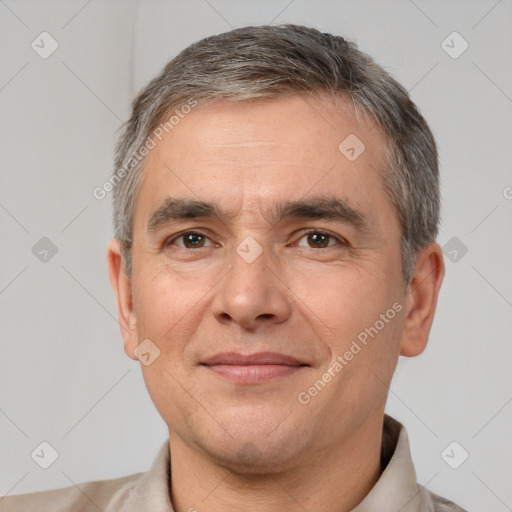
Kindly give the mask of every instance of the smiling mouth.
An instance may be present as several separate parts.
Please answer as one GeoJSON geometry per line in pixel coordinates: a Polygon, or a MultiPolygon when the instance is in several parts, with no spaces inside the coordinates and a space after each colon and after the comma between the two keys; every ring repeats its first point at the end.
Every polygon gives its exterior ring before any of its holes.
{"type": "Polygon", "coordinates": [[[221,377],[240,383],[252,384],[266,382],[276,378],[289,376],[304,368],[309,367],[309,365],[290,356],[282,354],[267,352],[246,355],[230,352],[226,352],[215,355],[200,364],[221,377]]]}

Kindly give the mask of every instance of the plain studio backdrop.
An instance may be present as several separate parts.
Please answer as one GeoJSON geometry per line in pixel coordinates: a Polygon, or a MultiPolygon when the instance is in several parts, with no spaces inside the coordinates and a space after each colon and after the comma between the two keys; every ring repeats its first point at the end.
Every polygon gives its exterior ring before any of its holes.
{"type": "Polygon", "coordinates": [[[236,1],[216,0],[121,2],[95,0],[31,2],[4,0],[0,1],[1,70],[0,75],[2,167],[0,209],[2,233],[0,279],[1,334],[0,375],[0,496],[63,487],[91,480],[112,478],[147,470],[168,432],[146,392],[139,364],[124,355],[113,293],[107,275],[106,245],[112,235],[110,193],[103,200],[94,198],[93,190],[105,182],[111,172],[116,130],[129,114],[129,105],[137,91],[182,49],[200,38],[246,25],[300,23],[353,39],[406,87],[431,126],[439,144],[442,179],[443,210],[439,242],[445,249],[447,272],[429,345],[420,357],[400,360],[390,391],[387,411],[407,426],[419,482],[472,511],[506,511],[512,508],[512,449],[511,444],[512,389],[510,385],[512,289],[511,260],[512,162],[512,1],[464,1],[236,1]],[[42,469],[30,455],[45,442],[52,446],[58,459],[47,469],[42,469]]]}

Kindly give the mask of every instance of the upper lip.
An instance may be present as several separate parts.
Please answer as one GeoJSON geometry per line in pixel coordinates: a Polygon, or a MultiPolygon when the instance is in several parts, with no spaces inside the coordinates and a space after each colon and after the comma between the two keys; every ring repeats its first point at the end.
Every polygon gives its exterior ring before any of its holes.
{"type": "Polygon", "coordinates": [[[201,364],[209,366],[218,364],[242,366],[255,365],[277,365],[300,366],[307,366],[307,364],[293,357],[279,353],[267,352],[262,352],[244,355],[239,353],[231,352],[221,352],[205,360],[201,364]]]}

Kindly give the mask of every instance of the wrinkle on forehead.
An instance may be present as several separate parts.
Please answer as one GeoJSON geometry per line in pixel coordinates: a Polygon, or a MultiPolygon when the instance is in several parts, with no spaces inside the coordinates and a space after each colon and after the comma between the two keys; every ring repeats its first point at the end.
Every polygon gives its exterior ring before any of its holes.
{"type": "Polygon", "coordinates": [[[188,116],[158,144],[151,154],[150,191],[145,195],[149,206],[166,191],[173,195],[183,196],[185,191],[199,199],[213,198],[251,223],[263,218],[267,219],[266,211],[272,203],[284,199],[293,199],[330,192],[350,201],[360,202],[360,196],[367,196],[381,185],[382,177],[379,172],[384,137],[368,119],[358,119],[358,113],[345,99],[337,103],[334,113],[331,106],[314,98],[302,99],[284,98],[249,104],[238,102],[221,102],[199,109],[188,116]],[[355,131],[364,141],[367,149],[357,161],[349,163],[337,148],[345,136],[355,131]],[[337,127],[335,131],[325,118],[337,127]]]}

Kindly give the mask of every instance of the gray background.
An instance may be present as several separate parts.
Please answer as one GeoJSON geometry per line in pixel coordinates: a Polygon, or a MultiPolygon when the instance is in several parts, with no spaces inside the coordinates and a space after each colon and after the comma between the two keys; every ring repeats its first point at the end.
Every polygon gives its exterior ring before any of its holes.
{"type": "MultiPolygon", "coordinates": [[[[0,279],[1,342],[0,368],[0,496],[61,487],[91,480],[111,478],[147,470],[168,432],[147,394],[138,364],[124,355],[106,263],[106,245],[111,236],[110,197],[99,202],[91,193],[109,177],[117,128],[129,114],[129,105],[138,89],[181,49],[204,36],[251,24],[300,22],[353,39],[405,85],[431,125],[439,143],[444,204],[440,242],[443,246],[454,237],[458,261],[446,260],[447,272],[428,349],[418,359],[401,359],[390,393],[387,410],[407,426],[420,483],[472,510],[512,511],[511,368],[512,249],[511,242],[512,176],[510,172],[512,129],[512,0],[452,1],[271,1],[110,2],[104,1],[32,2],[5,0],[0,1],[1,70],[0,74],[1,134],[0,222],[2,231],[0,279]],[[44,440],[60,454],[55,463],[44,471],[32,460],[31,453],[44,440]],[[440,454],[454,440],[470,454],[458,469],[450,468],[440,454]],[[440,44],[455,30],[470,44],[459,58],[449,57],[440,44]],[[60,45],[53,54],[44,60],[30,46],[46,30],[60,45]],[[57,253],[43,262],[31,250],[43,236],[57,246],[57,253]]],[[[462,42],[447,40],[456,51],[462,42]]]]}

